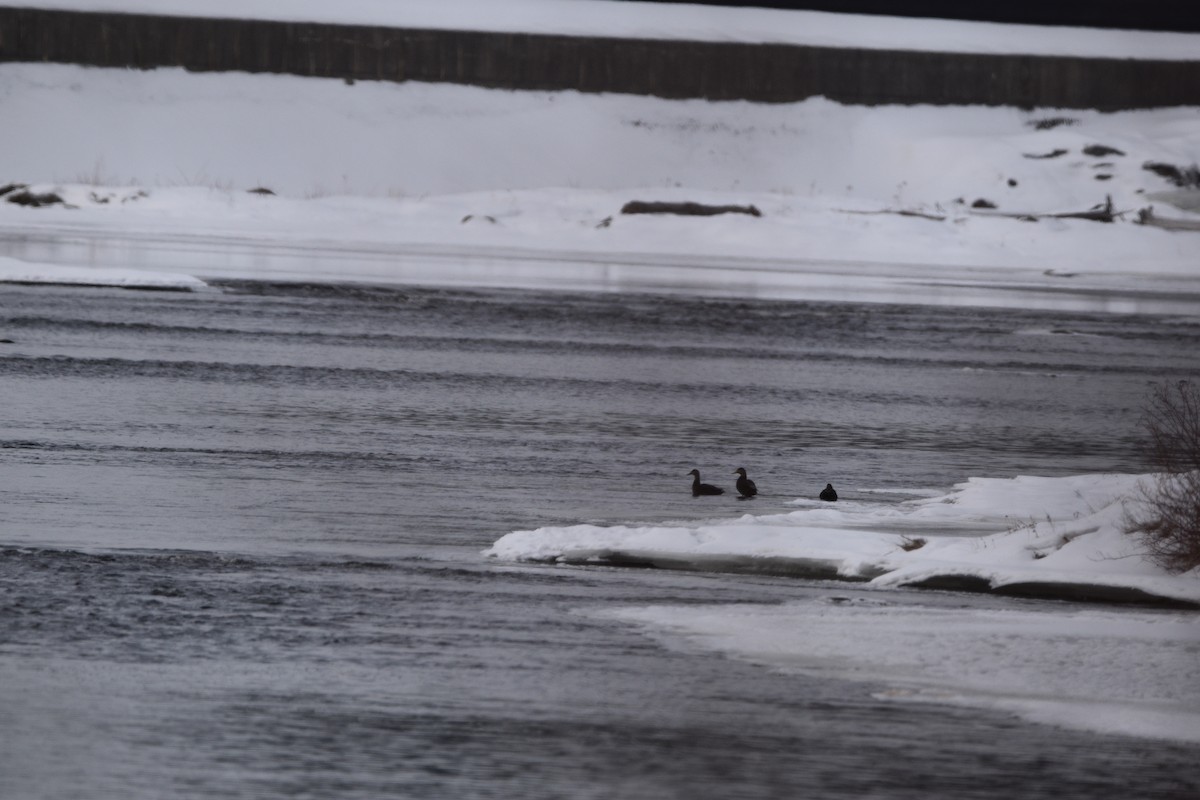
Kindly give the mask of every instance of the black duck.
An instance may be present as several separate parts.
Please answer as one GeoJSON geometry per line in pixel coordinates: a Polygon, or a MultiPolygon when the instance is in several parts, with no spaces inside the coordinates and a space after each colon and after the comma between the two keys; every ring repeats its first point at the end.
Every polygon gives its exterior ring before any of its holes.
{"type": "Polygon", "coordinates": [[[736,482],[736,487],[739,493],[739,499],[745,499],[753,497],[757,494],[756,484],[752,480],[748,478],[745,469],[740,467],[734,473],[740,475],[736,482]]]}
{"type": "Polygon", "coordinates": [[[724,490],[716,486],[701,482],[700,474],[697,469],[692,469],[689,474],[693,476],[692,491],[692,496],[713,495],[719,495],[724,494],[724,490]]]}

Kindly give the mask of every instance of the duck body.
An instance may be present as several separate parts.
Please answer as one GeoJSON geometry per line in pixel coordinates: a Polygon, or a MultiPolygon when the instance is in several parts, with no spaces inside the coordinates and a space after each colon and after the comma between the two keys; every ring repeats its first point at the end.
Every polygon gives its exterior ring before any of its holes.
{"type": "Polygon", "coordinates": [[[716,486],[701,482],[700,474],[697,469],[693,469],[689,474],[693,476],[692,493],[693,497],[708,495],[719,495],[724,494],[724,490],[716,486]]]}
{"type": "Polygon", "coordinates": [[[739,476],[736,482],[736,487],[739,494],[739,499],[747,499],[753,497],[757,494],[757,488],[755,483],[747,477],[746,470],[740,467],[734,472],[739,476]]]}
{"type": "Polygon", "coordinates": [[[820,492],[819,497],[820,500],[830,502],[835,502],[838,500],[838,496],[832,485],[827,483],[825,489],[820,492]]]}

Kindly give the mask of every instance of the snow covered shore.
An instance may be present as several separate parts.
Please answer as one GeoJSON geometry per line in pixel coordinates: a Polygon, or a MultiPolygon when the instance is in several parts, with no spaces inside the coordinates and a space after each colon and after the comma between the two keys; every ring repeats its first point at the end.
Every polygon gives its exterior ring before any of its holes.
{"type": "Polygon", "coordinates": [[[205,188],[101,189],[85,185],[57,184],[33,187],[62,195],[66,205],[33,209],[0,202],[0,254],[24,263],[24,276],[64,265],[93,272],[91,283],[105,283],[112,274],[124,285],[127,270],[180,276],[180,280],[219,278],[545,288],[610,291],[680,291],[755,297],[868,302],[902,302],[1118,312],[1195,313],[1200,307],[1200,279],[1189,243],[1200,235],[1074,220],[1028,223],[959,214],[957,221],[938,222],[867,211],[877,205],[851,201],[841,204],[867,213],[830,207],[830,202],[739,192],[763,211],[762,219],[732,214],[721,217],[622,216],[619,208],[632,197],[720,202],[730,195],[677,189],[488,191],[420,198],[339,197],[300,199],[205,188]],[[119,198],[98,205],[95,196],[119,198]]]}
{"type": "Polygon", "coordinates": [[[701,524],[647,527],[578,525],[509,533],[484,553],[499,560],[576,564],[629,565],[790,575],[819,579],[867,582],[873,586],[961,589],[1019,596],[1134,602],[1164,602],[1200,608],[1200,573],[1170,576],[1144,558],[1136,538],[1123,533],[1128,505],[1140,503],[1139,483],[1149,476],[1089,475],[1061,478],[970,479],[945,495],[893,504],[853,501],[830,503],[797,499],[798,510],[782,516],[745,516],[701,524]]]}
{"type": "Polygon", "coordinates": [[[0,255],[36,263],[176,272],[204,277],[563,286],[618,289],[700,288],[769,296],[937,302],[942,290],[981,289],[991,304],[1038,304],[1050,298],[1103,296],[1105,310],[1140,310],[1121,297],[1200,298],[1195,252],[1200,232],[1137,225],[1139,210],[1188,226],[1200,225],[1200,188],[1177,185],[1170,173],[1200,163],[1200,118],[1192,108],[1109,114],[987,108],[851,108],[819,99],[777,106],[558,93],[515,93],[460,86],[356,83],[282,76],[89,69],[58,65],[0,64],[0,90],[9,124],[0,127],[0,186],[25,182],[33,193],[61,195],[63,203],[31,208],[0,199],[0,255]],[[631,199],[754,204],[763,216],[688,217],[620,214],[631,199]],[[1117,216],[1112,224],[1059,216],[1104,206],[1109,197],[1117,216]],[[247,193],[262,186],[276,195],[247,193]]]}

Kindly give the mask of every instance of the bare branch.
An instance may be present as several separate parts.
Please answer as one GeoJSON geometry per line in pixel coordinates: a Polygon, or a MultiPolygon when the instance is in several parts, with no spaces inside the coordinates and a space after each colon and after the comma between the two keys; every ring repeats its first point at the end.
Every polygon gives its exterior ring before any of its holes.
{"type": "Polygon", "coordinates": [[[1150,399],[1142,420],[1148,436],[1148,456],[1157,472],[1152,487],[1142,487],[1143,500],[1141,512],[1127,514],[1126,530],[1139,536],[1151,559],[1169,572],[1185,572],[1200,566],[1200,389],[1194,381],[1153,384],[1150,399]]]}

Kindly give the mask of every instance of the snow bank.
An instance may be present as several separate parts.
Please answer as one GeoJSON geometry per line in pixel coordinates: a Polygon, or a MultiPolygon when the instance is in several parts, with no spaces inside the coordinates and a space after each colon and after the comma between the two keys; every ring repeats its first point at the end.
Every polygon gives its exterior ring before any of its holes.
{"type": "Polygon", "coordinates": [[[103,286],[129,289],[183,291],[192,291],[207,288],[204,282],[192,276],[130,269],[96,269],[29,262],[0,256],[0,283],[65,285],[72,286],[103,286]]]}
{"type": "Polygon", "coordinates": [[[850,15],[819,12],[590,0],[435,0],[344,0],[335,4],[322,0],[35,0],[22,0],[21,6],[41,8],[376,25],[400,27],[712,41],[766,42],[819,46],[954,52],[1008,53],[1178,60],[1195,60],[1200,49],[1200,35],[965,22],[950,20],[850,15]]]}
{"type": "Polygon", "coordinates": [[[513,532],[499,539],[484,555],[501,560],[580,564],[612,564],[788,574],[814,578],[869,582],[877,587],[910,586],[988,591],[1003,594],[1102,600],[1161,601],[1200,606],[1200,572],[1171,577],[1142,557],[1137,539],[1122,532],[1127,504],[1139,502],[1139,475],[1092,475],[1062,478],[971,479],[947,495],[897,504],[839,501],[836,505],[797,500],[798,510],[785,515],[741,518],[692,526],[568,526],[513,532]]]}

